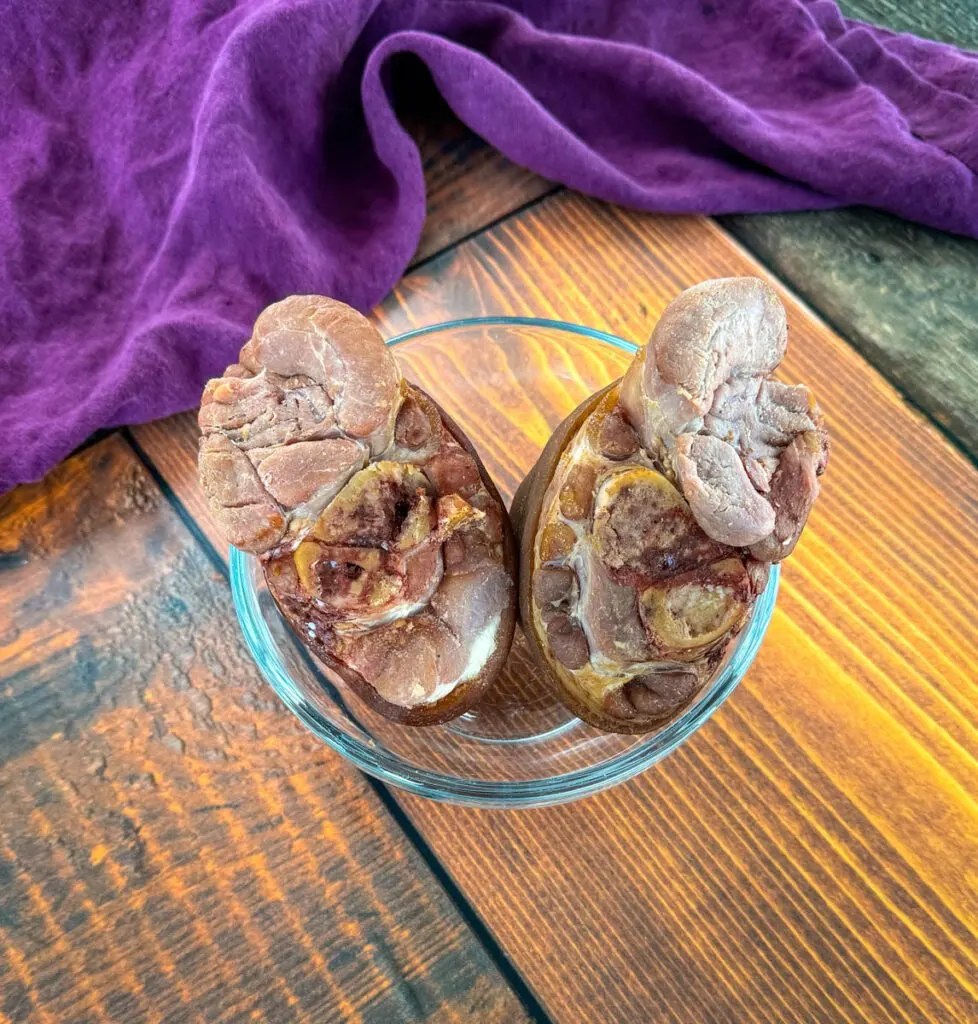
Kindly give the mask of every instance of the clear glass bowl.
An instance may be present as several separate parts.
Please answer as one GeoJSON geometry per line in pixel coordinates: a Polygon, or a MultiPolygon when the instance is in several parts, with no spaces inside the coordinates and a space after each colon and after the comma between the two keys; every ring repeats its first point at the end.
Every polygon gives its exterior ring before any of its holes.
{"type": "MultiPolygon", "coordinates": [[[[748,624],[713,680],[682,715],[654,733],[638,736],[605,734],[579,721],[553,696],[519,635],[498,683],[476,709],[445,725],[423,728],[396,726],[367,707],[311,655],[286,624],[267,591],[257,559],[232,548],[230,562],[233,599],[246,642],[263,675],[285,703],[313,733],[361,769],[390,784],[433,799],[475,805],[514,808],[555,804],[593,794],[637,775],[690,738],[732,692],[753,661],[771,619],[780,575],[776,566],[748,624]]],[[[457,321],[411,331],[390,340],[406,376],[433,394],[469,435],[507,502],[536,459],[554,427],[587,396],[622,375],[637,347],[604,332],[556,321],[495,317],[457,321]]]]}

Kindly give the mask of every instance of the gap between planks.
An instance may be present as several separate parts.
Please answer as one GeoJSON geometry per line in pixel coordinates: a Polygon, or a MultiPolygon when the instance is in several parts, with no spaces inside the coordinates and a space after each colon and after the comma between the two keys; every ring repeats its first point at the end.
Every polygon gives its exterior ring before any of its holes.
{"type": "MultiPolygon", "coordinates": [[[[595,317],[595,326],[604,326],[626,336],[636,336],[636,325],[647,323],[649,312],[642,306],[639,315],[635,314],[630,296],[627,303],[601,297],[617,275],[631,276],[636,282],[649,281],[648,273],[658,274],[662,277],[648,293],[642,291],[643,303],[654,297],[657,304],[665,301],[670,283],[676,283],[677,265],[661,255],[668,252],[672,235],[680,236],[687,229],[675,219],[648,218],[643,215],[632,216],[598,204],[589,204],[577,197],[554,197],[539,222],[533,209],[529,224],[521,226],[519,218],[504,218],[492,232],[479,232],[465,248],[466,252],[458,261],[436,266],[426,264],[415,273],[407,276],[402,283],[396,300],[404,304],[404,308],[396,309],[394,300],[381,314],[386,330],[401,330],[407,325],[445,318],[441,313],[449,307],[439,304],[439,295],[444,303],[460,304],[459,315],[472,315],[481,309],[482,300],[488,296],[492,303],[501,303],[509,312],[531,311],[550,316],[548,302],[561,304],[569,318],[590,322],[589,317],[595,317]],[[534,256],[523,270],[515,259],[527,246],[553,250],[553,242],[569,229],[572,236],[584,228],[593,233],[589,246],[606,247],[620,245],[622,253],[631,252],[635,258],[654,261],[651,268],[644,263],[633,266],[623,265],[616,270],[598,259],[593,268],[602,279],[587,284],[582,277],[579,283],[585,286],[569,298],[565,293],[565,288],[572,288],[575,282],[572,275],[564,286],[560,274],[568,275],[573,268],[573,260],[570,267],[554,265],[551,280],[541,282],[533,277],[534,256]],[[476,290],[467,306],[464,293],[470,286],[469,275],[480,274],[485,293],[476,290]],[[544,286],[550,286],[550,296],[540,289],[544,286]],[[586,206],[591,213],[582,214],[581,209],[586,206]],[[431,303],[426,305],[425,296],[431,297],[431,303]],[[513,275],[507,278],[504,269],[513,275]],[[651,250],[660,251],[658,257],[651,250]],[[612,227],[620,234],[613,234],[612,227]]],[[[862,989],[863,994],[857,1005],[865,1008],[867,996],[871,1002],[878,998],[888,1001],[899,991],[904,1001],[909,993],[904,985],[920,986],[919,992],[928,992],[927,998],[940,1002],[941,998],[930,985],[939,983],[936,973],[932,978],[924,970],[920,978],[900,972],[884,972],[889,984],[881,986],[876,975],[895,949],[914,949],[914,943],[922,941],[927,954],[942,959],[942,953],[955,957],[953,936],[940,934],[947,924],[942,926],[926,916],[936,908],[943,915],[940,904],[943,897],[937,897],[937,907],[913,879],[915,856],[894,862],[900,876],[886,881],[888,896],[882,901],[882,909],[874,907],[871,901],[878,899],[871,890],[863,891],[863,877],[853,877],[839,893],[826,892],[824,887],[816,886],[814,891],[825,918],[816,937],[825,940],[830,932],[836,942],[852,933],[854,914],[864,915],[868,912],[878,921],[884,913],[886,922],[883,935],[885,943],[866,948],[849,968],[852,978],[846,985],[849,998],[862,989]],[[905,911],[903,901],[909,896],[921,909],[929,904],[931,908],[922,918],[915,918],[909,932],[905,931],[909,918],[898,924],[905,911]]],[[[966,481],[973,481],[970,468],[959,463],[955,465],[954,452],[941,453],[942,441],[931,434],[929,426],[903,410],[904,403],[878,373],[861,371],[871,365],[848,345],[831,343],[829,336],[836,337],[819,317],[810,315],[805,318],[809,325],[799,324],[810,341],[816,341],[814,335],[825,334],[826,354],[835,351],[836,370],[853,374],[838,398],[840,408],[847,408],[864,399],[874,407],[882,418],[879,425],[896,439],[900,436],[909,437],[912,442],[920,430],[920,444],[912,444],[900,454],[895,464],[898,470],[902,461],[904,469],[920,474],[925,486],[935,487],[934,467],[928,468],[927,459],[934,456],[944,477],[941,485],[953,487],[955,480],[959,480],[967,491],[966,481]],[[844,398],[844,392],[848,392],[849,398],[844,398]]],[[[744,255],[744,249],[731,241],[726,232],[713,222],[689,218],[690,237],[686,240],[686,276],[709,276],[712,266],[735,272],[751,272],[740,267],[751,267],[758,273],[756,261],[744,255]],[[731,254],[740,256],[736,259],[730,259],[731,254]]],[[[173,434],[173,422],[140,429],[155,452],[167,462],[160,462],[160,474],[166,473],[174,483],[173,488],[182,498],[186,496],[191,503],[196,502],[192,452],[193,427],[188,417],[181,417],[178,436],[173,434]]],[[[775,914],[779,913],[786,898],[790,904],[796,898],[807,899],[812,897],[809,867],[820,871],[825,868],[823,853],[811,837],[793,850],[804,867],[788,870],[780,860],[787,854],[783,849],[776,857],[772,884],[763,886],[767,899],[759,892],[755,894],[758,909],[775,914]],[[789,894],[788,898],[782,895],[776,904],[769,904],[777,890],[789,894]]],[[[843,422],[839,422],[839,439],[843,449],[851,448],[849,460],[843,459],[837,467],[835,492],[841,500],[847,488],[847,477],[852,477],[851,486],[859,490],[858,476],[866,469],[855,455],[859,440],[843,422]]],[[[860,707],[878,718],[884,711],[892,716],[893,708],[884,708],[880,695],[865,687],[866,680],[859,682],[852,673],[858,674],[859,664],[849,665],[846,650],[832,650],[844,658],[834,669],[842,686],[853,675],[851,685],[859,686],[860,707]]],[[[432,834],[432,847],[441,846],[443,854],[450,851],[451,843],[439,830],[439,819],[444,823],[443,808],[428,807],[409,801],[413,819],[421,821],[426,834],[432,834]]],[[[798,971],[812,983],[811,968],[826,965],[817,942],[807,960],[791,957],[784,961],[784,967],[791,975],[798,971]]],[[[751,692],[749,688],[736,712],[732,712],[716,727],[737,747],[743,738],[735,724],[750,707],[748,701],[751,692]]],[[[518,927],[521,911],[517,903],[511,920],[505,918],[496,924],[504,926],[503,934],[508,948],[512,945],[515,956],[520,957],[520,945],[526,944],[512,933],[514,926],[518,927]],[[507,942],[505,931],[511,932],[507,942]]],[[[447,860],[460,868],[461,885],[474,889],[474,899],[486,898],[477,876],[471,874],[471,866],[463,861],[447,860]]],[[[853,834],[860,842],[874,844],[885,839],[882,833],[877,835],[871,818],[867,818],[853,834]]],[[[833,507],[835,518],[831,525],[827,515],[821,520],[834,528],[848,525],[844,518],[852,511],[848,504],[837,500],[825,506],[826,511],[833,507]]],[[[785,588],[785,613],[791,612],[791,618],[804,618],[805,607],[792,592],[795,588],[785,588]]],[[[892,489],[892,467],[887,460],[878,461],[872,466],[880,483],[892,489]]],[[[765,978],[771,967],[758,976],[748,976],[743,983],[759,997],[763,995],[765,978]]],[[[818,354],[817,349],[807,354],[802,347],[795,361],[797,370],[807,366],[810,373],[818,354]]],[[[806,772],[813,767],[822,772],[817,749],[804,751],[807,759],[801,766],[806,772]]],[[[882,534],[888,534],[894,529],[914,525],[883,518],[877,525],[882,534]]],[[[761,830],[760,836],[754,829],[748,832],[750,840],[762,850],[767,850],[763,842],[767,825],[758,819],[761,830]]],[[[867,599],[887,581],[872,578],[872,565],[867,568],[867,599]]],[[[787,815],[797,812],[798,795],[784,797],[788,802],[781,810],[787,815]]],[[[788,732],[792,742],[804,749],[806,739],[811,740],[812,730],[808,729],[808,736],[788,732]]],[[[602,801],[602,806],[618,808],[626,794],[620,793],[602,801]]],[[[844,792],[845,799],[856,809],[866,794],[844,792]]],[[[933,743],[917,737],[914,744],[933,755],[933,743]]],[[[739,927],[739,918],[730,918],[731,924],[714,926],[709,930],[716,931],[739,927]]],[[[917,667],[919,659],[903,652],[901,656],[909,668],[917,667]]],[[[784,709],[776,706],[768,707],[766,698],[762,703],[766,715],[776,715],[784,709]]],[[[797,301],[793,293],[788,293],[792,303],[808,315],[810,307],[797,301]]],[[[808,998],[816,1005],[820,1000],[817,980],[808,998]]],[[[831,780],[836,771],[830,761],[824,765],[825,777],[831,780]]],[[[813,533],[816,540],[833,539],[825,535],[826,525],[813,533]]],[[[589,271],[587,256],[582,253],[580,272],[589,271]]],[[[821,823],[816,830],[815,838],[824,838],[825,823],[821,823]]],[[[846,857],[855,855],[847,840],[842,851],[846,857]]],[[[933,586],[929,576],[921,576],[921,585],[933,586]]],[[[907,688],[898,678],[893,685],[901,692],[907,688]]],[[[908,567],[913,570],[915,554],[910,550],[908,567]]],[[[764,736],[765,745],[777,738],[777,734],[764,736]]],[[[517,835],[523,829],[519,821],[512,823],[517,835]]],[[[692,750],[686,757],[698,761],[697,751],[692,750]]],[[[722,830],[717,835],[726,835],[722,821],[714,825],[722,830]]],[[[840,814],[840,808],[830,801],[833,814],[840,814]]],[[[474,813],[462,817],[474,823],[477,819],[474,813]]],[[[816,786],[815,799],[823,799],[824,795],[816,786]]],[[[966,546],[970,543],[966,535],[957,539],[966,546]]],[[[862,628],[865,624],[853,619],[852,626],[862,628]]],[[[898,545],[900,538],[898,533],[893,536],[893,545],[898,545]]],[[[704,735],[703,743],[710,749],[710,738],[704,735]]],[[[824,981],[822,973],[815,973],[814,978],[824,981]]],[[[954,899],[948,906],[948,911],[953,914],[954,899]]],[[[949,972],[953,978],[958,972],[951,966],[949,972]]],[[[797,631],[798,622],[791,622],[792,628],[797,631]]],[[[708,866],[704,870],[708,876],[713,873],[708,866]]],[[[922,713],[921,722],[930,729],[922,713]]],[[[827,945],[823,956],[828,956],[830,951],[827,945]]],[[[786,627],[783,623],[779,628],[784,634],[786,627]]],[[[778,285],[784,289],[783,282],[777,280],[778,285]]],[[[202,523],[208,523],[205,512],[202,523]]],[[[856,552],[850,552],[855,557],[862,557],[856,552]]],[[[776,696],[778,691],[771,691],[770,696],[776,696]]],[[[483,905],[491,912],[490,903],[483,905]]],[[[632,784],[633,788],[642,785],[637,782],[632,784]]],[[[775,664],[773,654],[768,660],[775,664]]],[[[559,821],[555,811],[553,821],[559,821]]],[[[190,504],[189,509],[196,509],[196,505],[190,504]]],[[[779,725],[784,732],[784,722],[779,725]]],[[[845,821],[845,814],[838,821],[845,821]]],[[[812,788],[806,783],[806,791],[812,788]]],[[[869,879],[875,872],[865,876],[869,879]]],[[[928,546],[924,543],[925,555],[928,546]]],[[[561,1001],[557,999],[558,1009],[561,1001]]]]}
{"type": "MultiPolygon", "coordinates": [[[[494,935],[441,862],[427,841],[384,783],[364,772],[360,772],[382,805],[417,853],[475,938],[482,946],[493,965],[519,1001],[530,1020],[536,1024],[554,1024],[537,995],[507,955],[494,935]]],[[[151,477],[165,499],[174,509],[181,521],[228,584],[230,580],[227,558],[218,551],[187,509],[129,428],[121,428],[124,439],[151,477]]]]}

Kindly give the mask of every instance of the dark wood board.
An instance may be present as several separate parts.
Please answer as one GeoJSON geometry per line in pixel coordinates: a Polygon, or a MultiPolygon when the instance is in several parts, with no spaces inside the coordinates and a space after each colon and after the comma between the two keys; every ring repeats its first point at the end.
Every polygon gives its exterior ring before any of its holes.
{"type": "MultiPolygon", "coordinates": [[[[913,402],[940,424],[973,458],[978,458],[978,255],[978,242],[918,226],[878,211],[856,208],[838,211],[722,217],[718,221],[822,315],[913,402]]],[[[978,5],[971,0],[848,0],[840,5],[847,16],[978,50],[978,5]]]]}
{"type": "Polygon", "coordinates": [[[121,437],[115,435],[60,464],[41,484],[20,488],[0,501],[0,1018],[6,1022],[276,1021],[443,1022],[525,1020],[522,1008],[458,912],[364,777],[308,734],[261,681],[235,625],[227,584],[121,437]]]}
{"type": "MultiPolygon", "coordinates": [[[[577,805],[517,814],[465,810],[404,798],[413,820],[555,1020],[624,1021],[671,1021],[954,1021],[968,1019],[978,987],[975,936],[978,906],[969,878],[978,865],[976,730],[978,640],[972,627],[978,568],[978,473],[844,341],[788,294],[792,341],[785,376],[810,381],[827,413],[835,441],[826,490],[803,542],[785,569],[782,597],[758,664],[726,706],[687,746],[638,780],[577,805]]],[[[510,219],[411,273],[377,315],[386,333],[460,316],[503,313],[566,318],[642,341],[669,298],[685,285],[710,276],[764,272],[710,220],[636,215],[562,193],[510,219]]],[[[463,421],[501,482],[511,490],[510,462],[541,443],[534,424],[507,428],[508,453],[500,452],[498,409],[465,406],[462,371],[457,381],[446,373],[439,395],[463,421]]],[[[166,423],[136,431],[141,443],[205,534],[211,531],[196,489],[192,430],[168,431],[166,423]]]]}

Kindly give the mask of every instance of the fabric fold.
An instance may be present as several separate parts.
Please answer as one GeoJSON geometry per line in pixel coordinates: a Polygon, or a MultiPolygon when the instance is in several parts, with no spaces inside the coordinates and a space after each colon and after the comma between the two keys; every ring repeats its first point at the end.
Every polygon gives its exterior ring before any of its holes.
{"type": "Polygon", "coordinates": [[[425,202],[421,156],[396,115],[397,62],[420,61],[455,114],[507,156],[544,176],[602,199],[650,211],[716,213],[816,209],[863,203],[942,229],[978,236],[978,57],[949,47],[846,20],[829,0],[410,0],[73,0],[10,0],[0,27],[0,491],[38,477],[99,427],[144,421],[194,406],[203,383],[233,359],[261,307],[292,292],[326,293],[367,311],[385,295],[411,260],[423,225],[425,202]]]}

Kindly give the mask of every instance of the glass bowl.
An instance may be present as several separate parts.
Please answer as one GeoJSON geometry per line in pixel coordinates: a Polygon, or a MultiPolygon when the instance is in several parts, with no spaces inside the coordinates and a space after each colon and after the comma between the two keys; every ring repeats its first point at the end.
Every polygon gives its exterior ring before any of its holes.
{"type": "MultiPolygon", "coordinates": [[[[295,637],[271,600],[256,558],[231,548],[230,567],[233,598],[246,643],[261,672],[287,706],[317,736],[364,771],[392,785],[436,800],[513,809],[575,800],[627,780],[666,756],[702,726],[736,687],[754,659],[773,613],[779,577],[777,565],[747,624],[716,676],[683,714],[654,733],[638,736],[605,734],[576,719],[552,694],[519,633],[503,673],[483,702],[472,711],[445,725],[417,728],[395,725],[367,707],[295,637]]],[[[623,374],[637,346],[607,333],[557,321],[496,317],[456,321],[414,330],[389,340],[407,377],[429,391],[466,431],[507,502],[536,459],[554,427],[586,397],[623,374]]]]}

